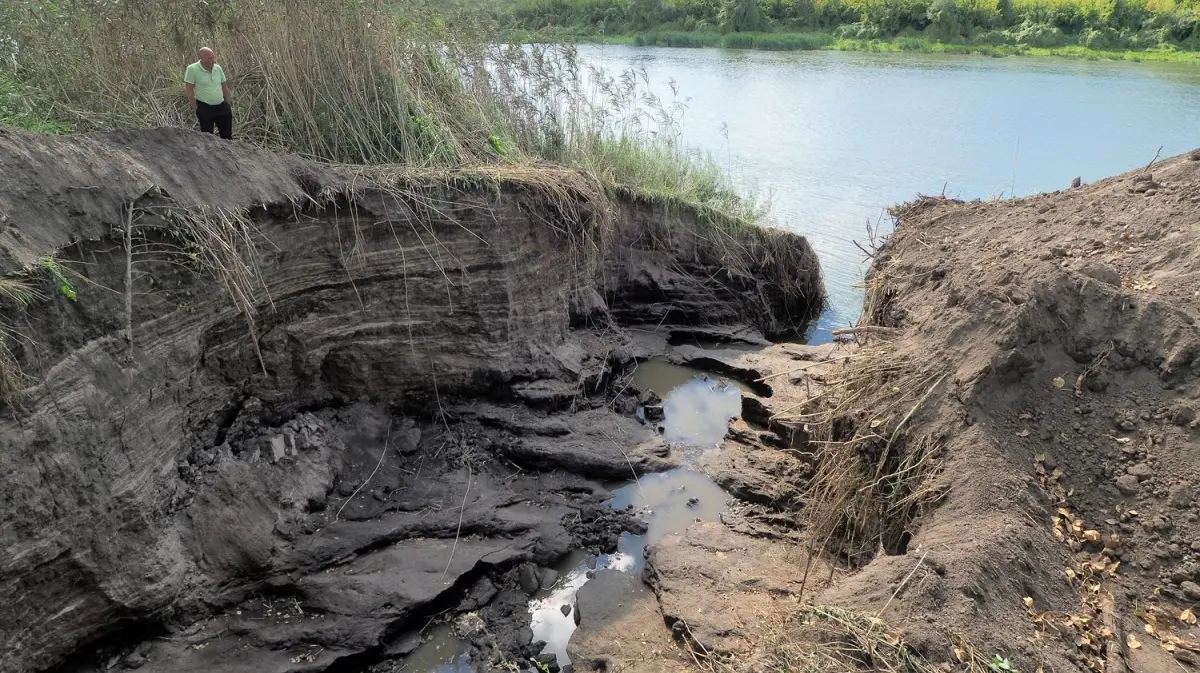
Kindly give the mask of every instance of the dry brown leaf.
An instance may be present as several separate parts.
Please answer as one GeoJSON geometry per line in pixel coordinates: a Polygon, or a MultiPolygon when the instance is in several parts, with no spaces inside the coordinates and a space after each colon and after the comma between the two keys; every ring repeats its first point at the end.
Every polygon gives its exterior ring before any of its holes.
{"type": "Polygon", "coordinates": [[[967,660],[967,653],[962,648],[955,646],[953,649],[956,659],[961,663],[965,663],[967,660]]]}
{"type": "Polygon", "coordinates": [[[1063,388],[1066,382],[1064,378],[1060,376],[1053,379],[1053,385],[1057,388],[1063,388]]]}
{"type": "Polygon", "coordinates": [[[1034,607],[1034,600],[1030,597],[1026,597],[1022,600],[1028,609],[1032,610],[1034,607]]]}
{"type": "Polygon", "coordinates": [[[1083,533],[1083,537],[1086,541],[1091,542],[1101,542],[1101,533],[1097,530],[1085,530],[1083,533]]]}
{"type": "Polygon", "coordinates": [[[1190,608],[1189,608],[1182,611],[1178,617],[1179,620],[1187,624],[1195,626],[1198,622],[1197,617],[1190,608]]]}
{"type": "Polygon", "coordinates": [[[1133,633],[1128,633],[1126,637],[1126,642],[1127,646],[1131,649],[1137,649],[1141,647],[1141,643],[1136,637],[1133,633]]]}

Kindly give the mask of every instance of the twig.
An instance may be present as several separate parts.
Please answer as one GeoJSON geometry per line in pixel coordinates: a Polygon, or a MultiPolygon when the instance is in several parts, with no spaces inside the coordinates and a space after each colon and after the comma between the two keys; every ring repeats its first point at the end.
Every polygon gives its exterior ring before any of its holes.
{"type": "Polygon", "coordinates": [[[763,382],[782,376],[793,374],[820,365],[843,361],[850,358],[850,354],[839,358],[833,358],[812,362],[794,369],[765,376],[755,380],[756,383],[763,382]]]}
{"type": "Polygon", "coordinates": [[[926,550],[913,568],[897,587],[883,607],[875,615],[876,621],[886,610],[892,601],[900,592],[915,573],[921,566],[929,551],[926,550]]]}
{"type": "Polygon", "coordinates": [[[830,333],[834,336],[852,335],[861,334],[871,334],[888,335],[895,334],[898,330],[894,328],[882,326],[868,326],[867,325],[849,328],[834,330],[830,333]]]}
{"type": "Polygon", "coordinates": [[[338,520],[342,511],[371,480],[380,468],[387,454],[389,446],[392,427],[392,421],[389,419],[389,425],[382,452],[379,460],[376,466],[372,472],[368,477],[352,494],[341,506],[335,515],[334,522],[338,520]]]}
{"type": "Polygon", "coordinates": [[[450,555],[442,576],[443,582],[447,575],[452,562],[461,533],[461,529],[465,511],[465,506],[471,485],[472,475],[472,471],[469,462],[466,466],[468,479],[462,502],[460,506],[460,514],[455,538],[450,555]]]}
{"type": "Polygon", "coordinates": [[[1153,158],[1142,171],[1143,174],[1147,172],[1153,164],[1159,157],[1163,146],[1160,145],[1153,158]]]}
{"type": "Polygon", "coordinates": [[[134,209],[134,205],[131,201],[127,206],[124,233],[124,242],[126,262],[125,279],[125,337],[127,344],[127,364],[132,364],[134,358],[133,353],[134,348],[132,326],[132,299],[133,295],[132,280],[132,225],[134,209]]]}
{"type": "Polygon", "coordinates": [[[627,454],[620,445],[615,442],[607,433],[601,431],[601,434],[613,444],[623,456],[630,469],[635,482],[644,501],[646,496],[643,488],[640,483],[640,478],[636,472],[627,454]]]}

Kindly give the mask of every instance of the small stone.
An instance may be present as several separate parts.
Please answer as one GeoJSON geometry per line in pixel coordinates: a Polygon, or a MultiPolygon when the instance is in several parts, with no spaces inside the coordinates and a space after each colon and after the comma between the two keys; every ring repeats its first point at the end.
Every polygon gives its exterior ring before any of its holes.
{"type": "Polygon", "coordinates": [[[568,604],[564,604],[559,608],[564,617],[570,615],[571,611],[571,606],[568,604]]]}
{"type": "Polygon", "coordinates": [[[1079,188],[1082,184],[1081,176],[1077,176],[1071,181],[1070,186],[1072,188],[1079,188]]]}
{"type": "Polygon", "coordinates": [[[1188,509],[1195,494],[1191,485],[1186,483],[1180,483],[1170,487],[1168,491],[1168,499],[1171,505],[1178,509],[1188,509]]]}
{"type": "Polygon", "coordinates": [[[1137,463],[1127,468],[1127,474],[1137,477],[1140,481],[1144,481],[1151,477],[1154,473],[1153,469],[1147,463],[1143,462],[1141,463],[1137,463]]]}
{"type": "Polygon", "coordinates": [[[560,668],[557,661],[557,655],[552,652],[546,652],[538,655],[534,660],[538,665],[538,669],[547,673],[560,673],[560,668]]]}
{"type": "Polygon", "coordinates": [[[1196,418],[1196,414],[1195,410],[1189,407],[1179,407],[1172,412],[1171,417],[1171,422],[1178,426],[1185,426],[1192,422],[1196,418]]]}
{"type": "Polygon", "coordinates": [[[1067,256],[1067,250],[1064,248],[1059,246],[1055,246],[1050,248],[1049,253],[1050,251],[1051,256],[1061,258],[1067,256]]]}
{"type": "Polygon", "coordinates": [[[690,497],[687,502],[687,507],[691,508],[695,508],[700,504],[700,500],[696,497],[690,497]]]}
{"type": "Polygon", "coordinates": [[[133,652],[123,658],[123,666],[127,669],[134,669],[139,668],[147,662],[147,657],[141,653],[133,652]]]}
{"type": "Polygon", "coordinates": [[[1135,422],[1130,419],[1123,419],[1118,423],[1118,427],[1120,430],[1128,432],[1136,430],[1137,426],[1135,422]]]}
{"type": "Polygon", "coordinates": [[[1119,476],[1115,481],[1118,489],[1123,495],[1129,496],[1136,495],[1138,491],[1138,485],[1139,481],[1137,477],[1129,474],[1119,476]]]}
{"type": "Polygon", "coordinates": [[[1177,661],[1195,666],[1198,662],[1198,658],[1196,654],[1189,650],[1182,648],[1177,648],[1171,653],[1177,661]]]}
{"type": "Polygon", "coordinates": [[[1185,581],[1180,585],[1183,593],[1187,599],[1195,601],[1200,601],[1200,585],[1192,581],[1185,581]]]}
{"type": "Polygon", "coordinates": [[[521,588],[526,594],[531,596],[537,592],[540,586],[540,582],[536,566],[530,563],[521,566],[518,572],[518,581],[521,588]]]}
{"type": "Polygon", "coordinates": [[[1200,161],[1200,149],[1195,149],[1189,153],[1188,157],[1190,161],[1200,161]]]}

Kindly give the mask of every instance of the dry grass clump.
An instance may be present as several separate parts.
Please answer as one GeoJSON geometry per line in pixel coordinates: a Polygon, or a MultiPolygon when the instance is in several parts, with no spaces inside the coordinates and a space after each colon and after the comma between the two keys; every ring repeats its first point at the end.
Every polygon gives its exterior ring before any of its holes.
{"type": "MultiPolygon", "coordinates": [[[[852,567],[861,566],[881,551],[896,554],[905,551],[910,534],[907,528],[923,504],[937,496],[933,481],[941,437],[919,431],[918,416],[949,375],[940,365],[898,355],[890,341],[893,331],[864,330],[866,340],[853,357],[844,361],[828,382],[828,392],[802,409],[779,420],[803,423],[817,448],[816,469],[805,492],[805,521],[811,553],[828,552],[852,567]]],[[[863,317],[874,328],[885,322],[890,294],[884,269],[878,265],[868,281],[863,317]]]]}
{"type": "Polygon", "coordinates": [[[784,672],[844,673],[862,671],[885,671],[889,673],[940,673],[941,669],[928,662],[904,642],[899,634],[878,618],[870,618],[842,608],[819,605],[806,605],[789,618],[784,630],[785,635],[773,644],[770,655],[772,670],[784,672]]]}

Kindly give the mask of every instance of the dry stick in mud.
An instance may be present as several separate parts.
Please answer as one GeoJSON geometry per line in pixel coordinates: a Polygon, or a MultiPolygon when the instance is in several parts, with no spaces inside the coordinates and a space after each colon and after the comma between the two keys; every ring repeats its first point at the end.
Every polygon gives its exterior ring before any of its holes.
{"type": "Polygon", "coordinates": [[[456,534],[448,561],[442,576],[442,580],[444,581],[451,565],[461,533],[461,528],[465,511],[465,506],[471,485],[472,475],[470,464],[466,464],[468,478],[463,500],[460,506],[460,512],[456,534]]]}
{"type": "Polygon", "coordinates": [[[759,383],[767,381],[778,377],[785,376],[803,371],[821,365],[830,364],[843,361],[853,356],[847,355],[837,358],[833,358],[812,362],[794,369],[772,374],[756,379],[755,382],[759,383]]]}
{"type": "Polygon", "coordinates": [[[368,477],[352,494],[341,506],[335,515],[334,522],[338,521],[341,513],[345,508],[371,480],[379,470],[388,452],[390,441],[390,437],[392,430],[392,422],[389,418],[389,424],[382,452],[379,461],[374,469],[368,477]]]}
{"type": "Polygon", "coordinates": [[[1153,158],[1142,171],[1143,174],[1147,172],[1159,157],[1163,146],[1160,145],[1153,158]]]}
{"type": "Polygon", "coordinates": [[[630,469],[635,482],[642,497],[645,499],[645,493],[640,483],[640,478],[636,472],[627,454],[620,445],[615,442],[607,433],[601,431],[602,435],[615,446],[622,455],[630,469]]]}
{"type": "Polygon", "coordinates": [[[124,232],[124,242],[126,262],[125,277],[125,335],[127,350],[127,364],[132,364],[134,357],[134,351],[132,316],[133,307],[132,302],[133,291],[132,284],[132,266],[133,262],[132,255],[132,228],[134,213],[134,204],[132,201],[127,205],[124,232]]]}

